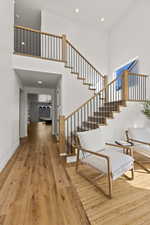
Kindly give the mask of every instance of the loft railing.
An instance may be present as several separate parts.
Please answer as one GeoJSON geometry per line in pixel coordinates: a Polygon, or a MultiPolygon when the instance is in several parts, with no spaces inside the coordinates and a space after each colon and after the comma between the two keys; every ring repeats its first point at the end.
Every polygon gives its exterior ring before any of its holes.
{"type": "Polygon", "coordinates": [[[17,54],[17,53],[23,55],[37,57],[44,59],[59,61],[63,61],[62,56],[62,37],[60,36],[47,33],[36,30],[33,30],[33,29],[20,26],[15,26],[14,35],[14,53],[17,54]]]}
{"type": "Polygon", "coordinates": [[[69,154],[73,152],[74,137],[76,133],[92,129],[96,129],[101,125],[106,125],[106,118],[112,118],[112,111],[119,111],[119,105],[126,105],[126,101],[137,101],[142,102],[146,101],[146,85],[147,75],[136,74],[125,71],[122,75],[115,79],[111,82],[94,96],[87,101],[83,104],[76,110],[66,117],[60,117],[60,152],[65,152],[69,154]]]}
{"type": "Polygon", "coordinates": [[[24,27],[20,26],[15,26],[14,31],[14,53],[16,54],[35,57],[43,59],[52,60],[60,62],[64,62],[66,67],[70,68],[72,73],[76,74],[78,79],[84,80],[84,84],[89,84],[89,89],[93,89],[97,92],[103,88],[106,83],[106,76],[104,76],[98,71],[96,69],[67,39],[65,34],[61,36],[43,32],[29,28],[24,27]]]}

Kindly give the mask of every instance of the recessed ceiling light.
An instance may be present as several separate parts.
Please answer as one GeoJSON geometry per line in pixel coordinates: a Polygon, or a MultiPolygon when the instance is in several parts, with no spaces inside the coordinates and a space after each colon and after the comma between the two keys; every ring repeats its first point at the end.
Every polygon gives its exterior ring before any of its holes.
{"type": "Polygon", "coordinates": [[[25,43],[26,42],[21,42],[21,46],[22,44],[24,47],[25,43]]]}
{"type": "Polygon", "coordinates": [[[16,14],[16,18],[19,19],[20,17],[20,15],[18,14],[16,14]]]}
{"type": "Polygon", "coordinates": [[[105,18],[103,17],[99,20],[102,22],[104,22],[105,18]]]}
{"type": "Polygon", "coordinates": [[[79,9],[77,7],[75,10],[75,13],[79,13],[79,9]]]}
{"type": "Polygon", "coordinates": [[[39,84],[42,84],[44,82],[40,80],[36,82],[39,84]]]}

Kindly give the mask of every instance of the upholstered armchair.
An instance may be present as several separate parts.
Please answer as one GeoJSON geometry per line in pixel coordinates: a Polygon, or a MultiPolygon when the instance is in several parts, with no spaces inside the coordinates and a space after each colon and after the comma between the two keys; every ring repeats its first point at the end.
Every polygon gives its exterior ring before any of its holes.
{"type": "Polygon", "coordinates": [[[148,169],[145,165],[145,164],[150,163],[150,128],[149,128],[143,127],[145,128],[131,128],[126,131],[127,141],[129,141],[133,143],[134,145],[134,151],[146,157],[148,159],[146,160],[140,160],[135,157],[135,162],[141,166],[146,172],[150,173],[150,169],[148,169]]]}
{"type": "Polygon", "coordinates": [[[77,155],[76,170],[78,174],[82,176],[95,186],[107,196],[107,197],[112,198],[112,185],[113,181],[123,175],[128,179],[133,179],[134,177],[134,160],[131,153],[131,155],[124,154],[123,151],[116,151],[116,147],[111,147],[103,145],[102,143],[100,130],[98,129],[96,130],[92,130],[78,133],[76,143],[77,155]],[[101,188],[96,182],[97,178],[93,180],[92,180],[82,172],[81,171],[79,167],[79,166],[83,164],[86,164],[91,167],[97,170],[99,173],[98,179],[99,179],[104,176],[107,176],[108,184],[108,193],[101,188]],[[125,173],[130,170],[131,172],[131,177],[128,177],[125,173]]]}

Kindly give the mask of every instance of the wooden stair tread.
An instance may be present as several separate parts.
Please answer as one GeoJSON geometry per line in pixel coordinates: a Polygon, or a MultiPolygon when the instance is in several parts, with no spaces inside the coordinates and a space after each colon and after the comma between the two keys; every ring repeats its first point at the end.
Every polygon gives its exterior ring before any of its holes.
{"type": "Polygon", "coordinates": [[[102,119],[100,118],[105,119],[105,116],[89,116],[89,118],[99,118],[102,119]]]}
{"type": "Polygon", "coordinates": [[[79,73],[77,72],[71,71],[71,74],[79,75],[79,73]]]}
{"type": "Polygon", "coordinates": [[[84,82],[85,85],[91,85],[91,83],[84,82]]]}
{"type": "Polygon", "coordinates": [[[102,111],[119,111],[120,108],[118,104],[117,106],[105,106],[99,107],[99,110],[102,111]]]}
{"type": "Polygon", "coordinates": [[[88,131],[90,129],[83,127],[85,128],[81,127],[77,127],[77,131],[80,132],[88,131]]]}
{"type": "Polygon", "coordinates": [[[73,67],[66,65],[64,67],[69,69],[73,69],[73,67]]]}
{"type": "Polygon", "coordinates": [[[106,123],[101,123],[90,121],[85,121],[81,123],[84,125],[82,126],[89,128],[99,128],[100,123],[101,124],[105,124],[106,123]]]}
{"type": "Polygon", "coordinates": [[[96,122],[97,124],[102,123],[106,123],[106,117],[100,117],[92,116],[94,117],[90,116],[92,117],[89,116],[88,118],[88,122],[96,122]]]}
{"type": "MultiPolygon", "coordinates": [[[[79,77],[76,78],[80,80],[85,80],[85,78],[79,77]]],[[[83,84],[84,84],[84,83],[83,82],[83,84]]]]}
{"type": "Polygon", "coordinates": [[[126,102],[122,100],[119,100],[119,101],[105,102],[104,105],[107,106],[111,106],[109,105],[115,106],[113,105],[125,106],[126,104],[126,102]]]}
{"type": "Polygon", "coordinates": [[[95,92],[96,88],[93,88],[89,87],[89,90],[94,90],[95,92]]]}

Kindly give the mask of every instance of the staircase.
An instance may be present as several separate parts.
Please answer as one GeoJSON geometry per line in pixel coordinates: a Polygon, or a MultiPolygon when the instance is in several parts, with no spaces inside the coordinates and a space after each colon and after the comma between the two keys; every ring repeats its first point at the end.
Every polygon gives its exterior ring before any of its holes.
{"type": "Polygon", "coordinates": [[[83,81],[83,85],[87,85],[90,91],[94,91],[94,95],[77,109],[69,115],[60,117],[60,122],[59,143],[60,153],[67,153],[68,155],[74,153],[74,138],[77,132],[81,132],[99,128],[102,126],[107,126],[107,119],[114,119],[114,113],[120,113],[120,107],[126,107],[126,101],[142,102],[146,101],[146,89],[147,75],[131,73],[129,71],[125,71],[121,76],[115,79],[108,84],[107,81],[107,76],[103,76],[67,39],[65,34],[61,36],[43,32],[20,26],[15,26],[14,31],[14,54],[32,57],[64,63],[65,68],[70,70],[71,74],[75,75],[78,79],[83,81]]]}
{"type": "Polygon", "coordinates": [[[107,119],[114,119],[114,113],[120,113],[120,107],[126,107],[126,101],[139,102],[143,102],[147,100],[146,91],[146,87],[147,75],[131,73],[128,71],[124,71],[124,73],[120,76],[108,84],[100,91],[82,105],[68,116],[60,118],[60,152],[67,152],[68,155],[74,153],[74,145],[76,133],[100,128],[102,126],[107,126],[107,119]]]}
{"type": "Polygon", "coordinates": [[[107,125],[107,119],[113,119],[114,117],[114,112],[117,113],[121,112],[120,111],[120,106],[125,106],[125,102],[121,101],[115,102],[108,102],[104,103],[104,106],[100,107],[98,111],[94,112],[93,116],[88,116],[88,117],[87,121],[82,122],[81,127],[77,127],[77,131],[80,132],[87,131],[91,129],[96,129],[100,127],[100,126],[104,126],[107,125]]]}
{"type": "Polygon", "coordinates": [[[70,70],[70,73],[76,76],[78,80],[83,80],[83,85],[87,85],[89,90],[94,91],[95,94],[102,89],[106,85],[107,77],[102,75],[76,48],[67,40],[66,35],[61,36],[43,32],[29,28],[20,26],[14,26],[14,54],[26,56],[34,57],[46,60],[56,61],[57,62],[64,63],[65,68],[70,70]]]}

